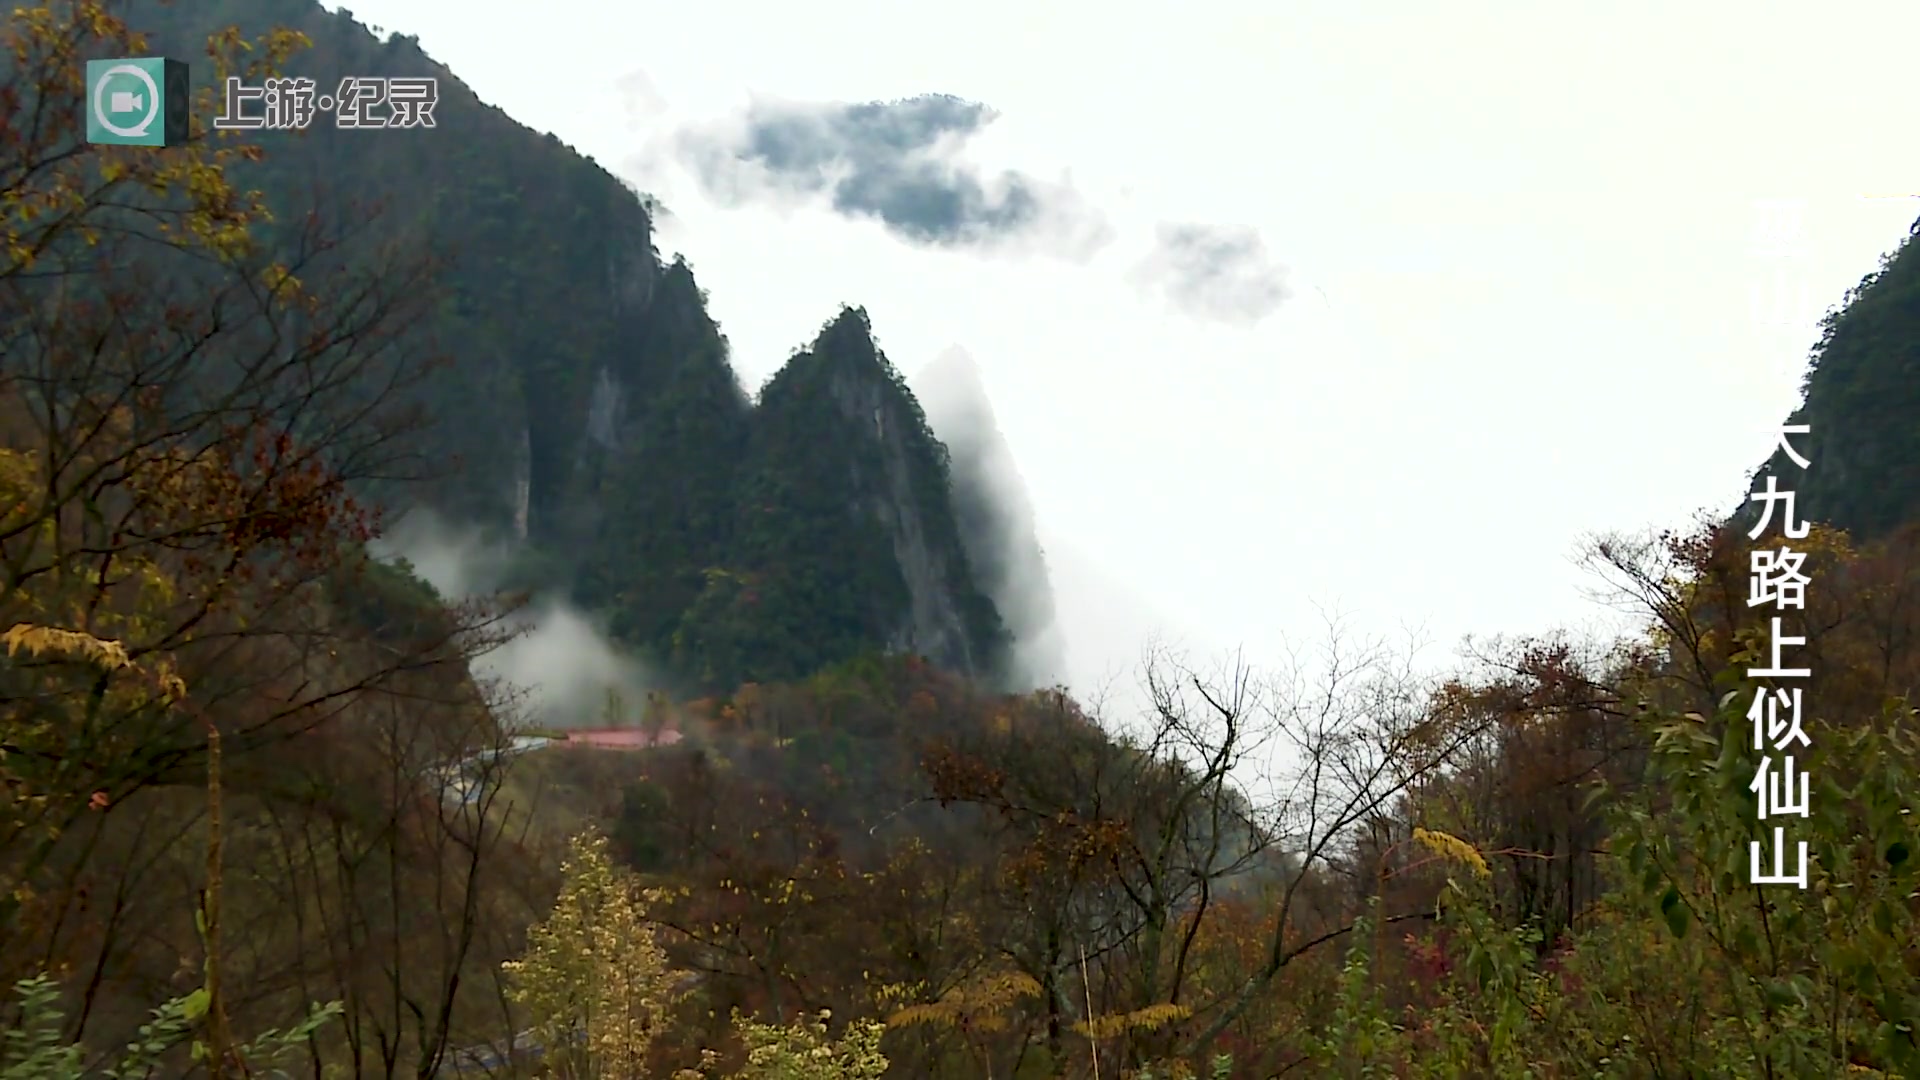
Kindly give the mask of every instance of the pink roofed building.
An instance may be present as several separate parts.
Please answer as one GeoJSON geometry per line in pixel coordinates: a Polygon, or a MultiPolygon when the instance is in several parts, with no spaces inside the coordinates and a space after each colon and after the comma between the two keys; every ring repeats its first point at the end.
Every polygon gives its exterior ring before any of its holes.
{"type": "Polygon", "coordinates": [[[565,746],[589,749],[624,750],[638,750],[661,746],[671,746],[681,741],[682,735],[679,731],[671,728],[660,731],[656,740],[649,732],[635,728],[610,728],[606,729],[582,729],[567,731],[565,746]]]}

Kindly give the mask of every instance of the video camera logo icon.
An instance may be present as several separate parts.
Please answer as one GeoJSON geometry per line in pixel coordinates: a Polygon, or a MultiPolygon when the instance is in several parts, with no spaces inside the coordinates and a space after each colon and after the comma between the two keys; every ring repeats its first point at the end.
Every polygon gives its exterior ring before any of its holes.
{"type": "Polygon", "coordinates": [[[111,145],[171,146],[183,143],[188,135],[188,108],[191,94],[186,63],[158,57],[89,61],[86,66],[87,106],[87,138],[89,143],[111,145]]]}

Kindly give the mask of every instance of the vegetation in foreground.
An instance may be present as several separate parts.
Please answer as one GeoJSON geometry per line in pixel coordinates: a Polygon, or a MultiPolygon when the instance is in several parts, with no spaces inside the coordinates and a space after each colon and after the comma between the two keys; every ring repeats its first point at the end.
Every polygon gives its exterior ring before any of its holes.
{"type": "MultiPolygon", "coordinates": [[[[1639,642],[1500,642],[1471,653],[1452,679],[1426,680],[1394,653],[1331,629],[1323,652],[1281,672],[1197,671],[1168,653],[1147,667],[1148,715],[1099,718],[1062,694],[997,695],[910,657],[869,657],[686,704],[692,739],[646,755],[499,754],[521,719],[507,690],[474,680],[470,660],[503,641],[507,603],[451,605],[364,551],[380,522],[358,499],[406,472],[424,346],[412,333],[435,268],[315,217],[271,228],[229,170],[257,151],[206,137],[174,151],[76,150],[80,57],[141,51],[102,4],[23,6],[7,19],[10,82],[0,95],[5,370],[0,393],[0,774],[0,975],[17,988],[0,1035],[0,1076],[437,1076],[462,1068],[559,1077],[1541,1077],[1916,1075],[1920,1070],[1915,799],[1916,531],[1897,528],[1858,548],[1834,528],[1806,540],[1810,814],[1792,829],[1818,853],[1806,891],[1747,884],[1754,815],[1750,667],[1770,646],[1747,585],[1755,539],[1716,524],[1646,541],[1600,541],[1590,558],[1648,625],[1639,642]],[[445,766],[474,761],[479,799],[445,799],[445,766]]],[[[275,64],[300,42],[287,34],[242,49],[236,35],[212,43],[214,63],[275,64]]]]}

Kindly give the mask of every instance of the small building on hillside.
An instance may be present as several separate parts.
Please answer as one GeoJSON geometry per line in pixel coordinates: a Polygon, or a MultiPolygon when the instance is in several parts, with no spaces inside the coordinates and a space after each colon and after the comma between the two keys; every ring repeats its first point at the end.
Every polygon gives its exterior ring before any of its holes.
{"type": "Polygon", "coordinates": [[[682,738],[681,732],[670,728],[661,730],[657,736],[639,728],[608,728],[604,729],[580,729],[567,732],[565,746],[587,749],[618,750],[637,750],[676,745],[682,738]]]}

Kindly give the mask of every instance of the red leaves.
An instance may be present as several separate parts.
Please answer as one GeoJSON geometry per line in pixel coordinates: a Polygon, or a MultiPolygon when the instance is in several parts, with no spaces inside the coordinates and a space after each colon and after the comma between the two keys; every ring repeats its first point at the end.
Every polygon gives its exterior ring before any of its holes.
{"type": "Polygon", "coordinates": [[[246,433],[230,430],[223,464],[206,477],[204,499],[225,510],[225,542],[243,554],[262,548],[283,548],[302,562],[326,558],[342,541],[363,542],[372,536],[372,516],[347,493],[344,482],[336,476],[317,452],[302,454],[288,431],[246,433]]]}
{"type": "Polygon", "coordinates": [[[1403,940],[1406,949],[1408,972],[1423,982],[1433,982],[1445,978],[1451,971],[1453,966],[1443,942],[1439,940],[1419,938],[1412,934],[1406,934],[1403,940]]]}

